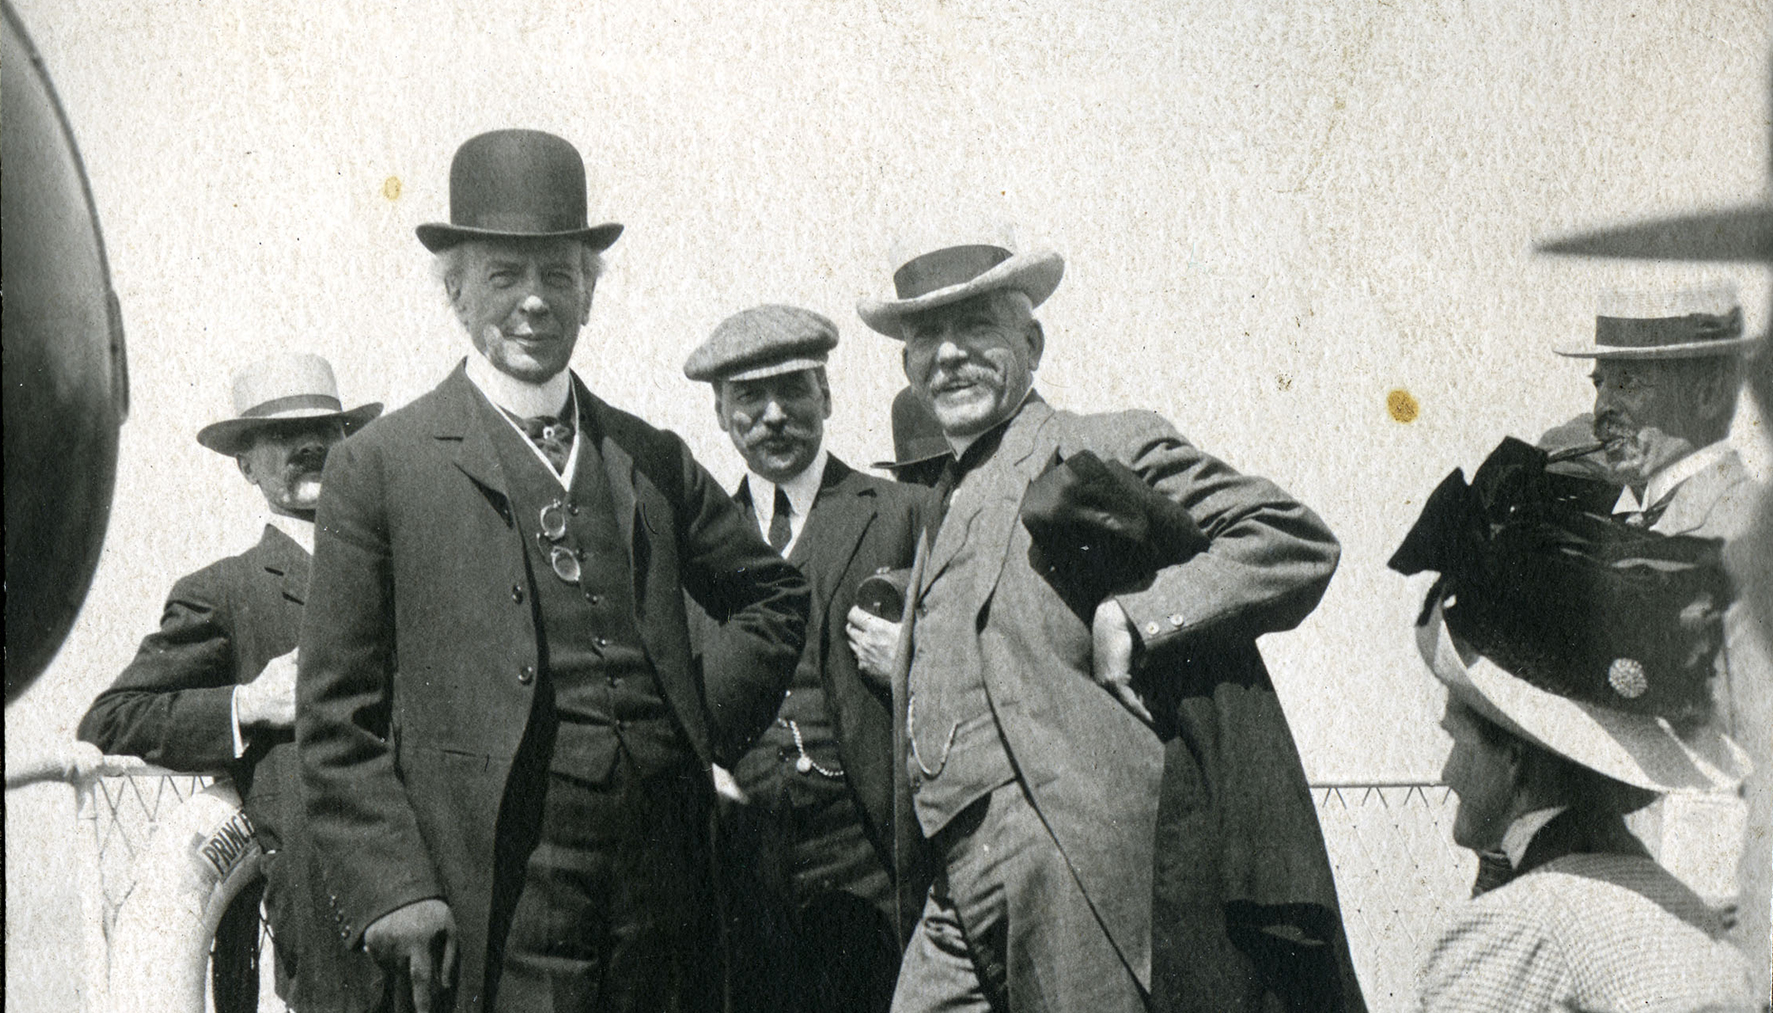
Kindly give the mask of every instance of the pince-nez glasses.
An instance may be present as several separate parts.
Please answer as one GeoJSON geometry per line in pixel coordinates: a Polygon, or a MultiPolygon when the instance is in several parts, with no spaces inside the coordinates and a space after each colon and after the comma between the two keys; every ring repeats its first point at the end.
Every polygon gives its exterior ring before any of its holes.
{"type": "Polygon", "coordinates": [[[548,556],[550,567],[559,579],[570,585],[577,585],[582,577],[581,552],[561,543],[566,536],[568,515],[577,513],[577,507],[558,498],[540,509],[539,516],[539,529],[536,534],[538,545],[548,556]]]}

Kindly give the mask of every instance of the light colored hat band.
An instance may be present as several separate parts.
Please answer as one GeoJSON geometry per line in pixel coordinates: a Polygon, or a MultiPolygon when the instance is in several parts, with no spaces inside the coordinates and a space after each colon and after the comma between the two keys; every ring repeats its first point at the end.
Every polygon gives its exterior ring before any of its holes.
{"type": "Polygon", "coordinates": [[[268,418],[300,411],[342,412],[342,403],[335,397],[319,394],[298,394],[268,400],[245,410],[240,413],[241,418],[268,418]]]}
{"type": "Polygon", "coordinates": [[[1742,310],[1738,307],[1723,315],[1695,313],[1680,316],[1653,319],[1597,316],[1595,342],[1597,346],[1619,348],[1650,348],[1707,341],[1726,341],[1740,336],[1743,328],[1742,310]]]}

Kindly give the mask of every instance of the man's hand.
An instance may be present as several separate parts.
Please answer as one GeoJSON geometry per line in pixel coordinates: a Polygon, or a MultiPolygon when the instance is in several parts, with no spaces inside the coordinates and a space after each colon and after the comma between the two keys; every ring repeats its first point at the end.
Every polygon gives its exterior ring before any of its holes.
{"type": "Polygon", "coordinates": [[[1092,625],[1094,679],[1107,689],[1131,712],[1148,725],[1155,725],[1155,719],[1131,686],[1132,659],[1135,647],[1134,630],[1129,618],[1117,600],[1108,597],[1096,607],[1092,625]]]}
{"type": "Polygon", "coordinates": [[[235,702],[241,726],[254,725],[280,729],[292,727],[295,715],[295,690],[297,667],[297,651],[293,650],[284,655],[271,659],[253,681],[243,684],[236,693],[235,702]]]}
{"type": "Polygon", "coordinates": [[[400,907],[379,918],[365,929],[363,939],[364,947],[378,964],[394,979],[396,989],[403,980],[410,983],[412,1008],[419,1013],[431,1013],[443,993],[452,987],[457,956],[456,932],[451,911],[442,899],[427,899],[400,907]]]}
{"type": "Polygon", "coordinates": [[[846,630],[849,642],[861,672],[883,687],[889,683],[900,639],[901,624],[872,615],[857,606],[852,606],[847,615],[846,630]]]}

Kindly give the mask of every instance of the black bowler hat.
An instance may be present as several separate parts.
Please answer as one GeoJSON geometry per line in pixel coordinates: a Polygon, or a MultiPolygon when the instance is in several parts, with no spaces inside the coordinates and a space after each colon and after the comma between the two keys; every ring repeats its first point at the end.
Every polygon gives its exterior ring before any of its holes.
{"type": "Polygon", "coordinates": [[[425,223],[415,229],[419,239],[431,252],[440,252],[467,240],[481,238],[576,239],[599,251],[611,246],[624,229],[619,223],[588,226],[585,170],[581,156],[574,146],[558,136],[535,130],[509,129],[483,133],[461,144],[453,159],[450,174],[450,223],[425,223]]]}

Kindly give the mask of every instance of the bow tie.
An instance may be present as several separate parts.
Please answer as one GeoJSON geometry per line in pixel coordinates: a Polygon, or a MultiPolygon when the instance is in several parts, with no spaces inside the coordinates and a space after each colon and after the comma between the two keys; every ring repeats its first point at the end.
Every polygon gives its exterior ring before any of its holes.
{"type": "Polygon", "coordinates": [[[547,459],[557,473],[563,473],[572,447],[575,427],[570,416],[539,415],[525,418],[511,416],[536,447],[547,459]]]}

